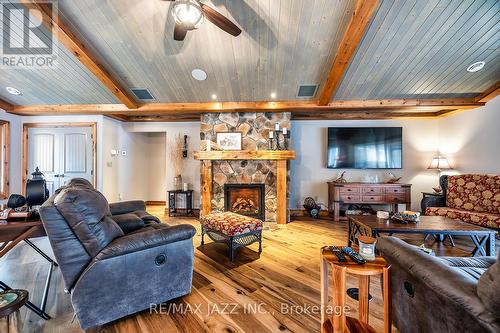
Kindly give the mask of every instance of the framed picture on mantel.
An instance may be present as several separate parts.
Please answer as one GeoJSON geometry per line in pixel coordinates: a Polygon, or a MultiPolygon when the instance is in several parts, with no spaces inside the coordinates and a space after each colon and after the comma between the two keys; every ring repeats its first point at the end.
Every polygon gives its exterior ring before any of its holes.
{"type": "Polygon", "coordinates": [[[217,143],[222,150],[241,150],[242,148],[242,132],[218,132],[217,134],[216,132],[216,137],[217,143]]]}

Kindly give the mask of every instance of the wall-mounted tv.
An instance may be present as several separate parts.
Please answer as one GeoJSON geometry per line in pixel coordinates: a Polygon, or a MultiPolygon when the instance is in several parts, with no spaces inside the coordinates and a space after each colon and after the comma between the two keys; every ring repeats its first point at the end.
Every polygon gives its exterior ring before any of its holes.
{"type": "Polygon", "coordinates": [[[327,167],[334,169],[398,169],[402,168],[402,127],[330,127],[328,130],[328,146],[327,167]]]}

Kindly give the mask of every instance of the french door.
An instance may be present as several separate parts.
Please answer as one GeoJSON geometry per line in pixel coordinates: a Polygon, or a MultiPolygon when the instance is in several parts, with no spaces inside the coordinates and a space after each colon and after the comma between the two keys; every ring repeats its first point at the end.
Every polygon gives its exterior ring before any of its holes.
{"type": "Polygon", "coordinates": [[[94,178],[93,174],[94,160],[92,129],[91,127],[63,127],[45,128],[29,127],[27,134],[27,162],[28,180],[36,167],[44,174],[50,194],[63,185],[72,178],[84,178],[92,182],[94,178]]]}

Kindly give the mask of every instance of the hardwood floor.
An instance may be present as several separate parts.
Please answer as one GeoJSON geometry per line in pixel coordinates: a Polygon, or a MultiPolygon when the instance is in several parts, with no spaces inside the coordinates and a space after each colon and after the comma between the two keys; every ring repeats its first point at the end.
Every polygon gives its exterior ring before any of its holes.
{"type": "MultiPolygon", "coordinates": [[[[285,225],[267,225],[264,232],[263,252],[260,258],[256,252],[258,244],[253,244],[250,249],[243,249],[238,252],[236,260],[232,263],[228,260],[226,247],[221,244],[207,243],[202,250],[199,223],[194,219],[170,219],[164,216],[162,206],[150,206],[149,211],[172,224],[183,223],[193,224],[198,231],[194,239],[195,253],[195,263],[192,294],[157,307],[158,313],[146,311],[88,331],[93,333],[102,332],[173,332],[320,332],[320,313],[313,313],[311,306],[320,304],[319,251],[323,245],[335,244],[342,245],[346,243],[347,229],[345,222],[335,223],[325,220],[313,220],[304,218],[285,225]]],[[[39,255],[22,242],[0,261],[0,279],[12,286],[29,290],[32,302],[39,303],[48,265],[39,255]]],[[[55,269],[46,310],[54,318],[46,322],[24,308],[21,313],[24,324],[23,332],[46,332],[63,333],[81,332],[77,320],[72,322],[73,312],[69,296],[63,292],[63,282],[59,269],[55,269]]],[[[378,331],[383,331],[383,312],[379,278],[372,278],[370,291],[374,298],[370,303],[370,324],[378,331]]],[[[429,240],[425,243],[439,255],[467,256],[472,249],[470,240],[456,237],[456,248],[429,240]]],[[[47,238],[39,238],[34,241],[36,245],[52,255],[47,238]]],[[[351,310],[349,315],[357,317],[357,302],[346,297],[351,310]]],[[[348,276],[347,287],[357,287],[357,278],[348,276]]],[[[411,243],[422,244],[421,236],[406,239],[411,243]]]]}

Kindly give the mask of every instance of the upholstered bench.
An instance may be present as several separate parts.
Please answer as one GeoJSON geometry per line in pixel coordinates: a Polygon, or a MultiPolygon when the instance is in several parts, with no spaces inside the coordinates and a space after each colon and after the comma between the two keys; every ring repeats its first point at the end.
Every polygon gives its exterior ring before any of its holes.
{"type": "Polygon", "coordinates": [[[262,253],[262,228],[263,224],[261,220],[238,214],[231,212],[224,212],[205,215],[200,217],[200,221],[202,229],[202,236],[201,245],[204,246],[204,235],[206,234],[215,242],[219,242],[226,243],[229,248],[229,257],[232,262],[234,258],[234,253],[238,248],[247,246],[255,242],[259,242],[259,253],[262,253]]]}

